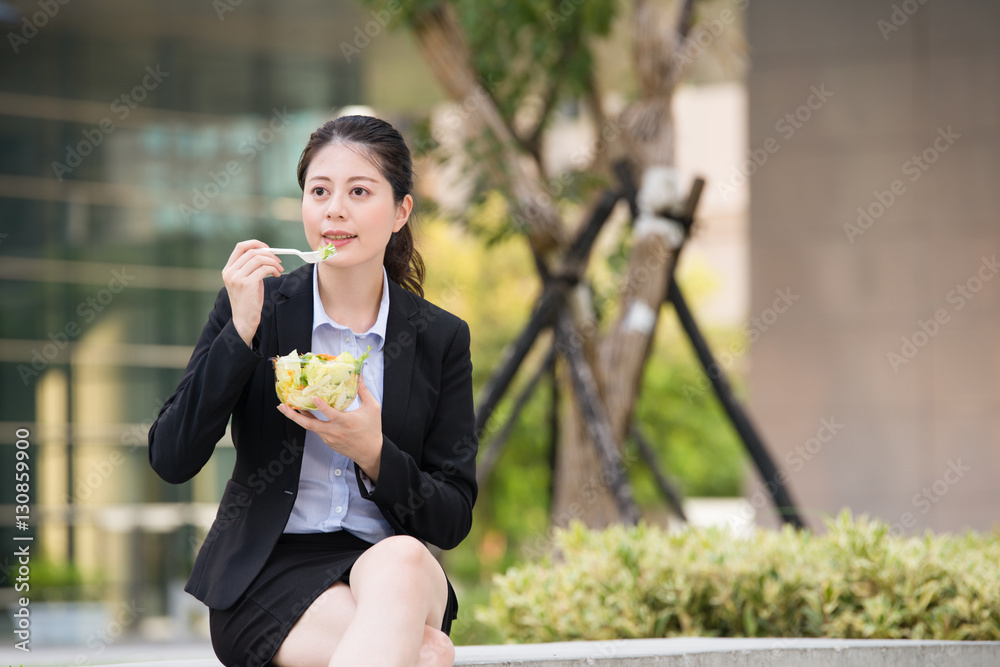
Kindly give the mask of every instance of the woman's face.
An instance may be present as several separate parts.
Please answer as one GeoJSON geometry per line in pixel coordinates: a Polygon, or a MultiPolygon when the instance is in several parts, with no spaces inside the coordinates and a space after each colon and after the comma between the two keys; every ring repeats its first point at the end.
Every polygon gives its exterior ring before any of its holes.
{"type": "Polygon", "coordinates": [[[337,143],[328,145],[317,151],[306,172],[302,205],[303,222],[308,244],[314,250],[332,244],[337,248],[337,253],[325,263],[342,267],[362,265],[373,262],[381,267],[386,246],[392,233],[401,229],[406,224],[412,205],[412,198],[408,194],[400,204],[395,203],[391,186],[373,163],[347,145],[337,143]]]}

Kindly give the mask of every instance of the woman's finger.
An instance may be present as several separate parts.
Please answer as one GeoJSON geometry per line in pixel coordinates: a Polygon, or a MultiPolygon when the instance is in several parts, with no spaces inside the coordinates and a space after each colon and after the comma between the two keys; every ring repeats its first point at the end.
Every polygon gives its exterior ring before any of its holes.
{"type": "Polygon", "coordinates": [[[365,405],[370,402],[379,407],[381,406],[368,388],[363,375],[363,373],[359,378],[358,391],[360,398],[361,404],[365,405]]]}
{"type": "Polygon", "coordinates": [[[245,267],[237,271],[224,273],[223,278],[227,288],[260,290],[263,278],[269,275],[281,275],[283,267],[280,263],[273,260],[263,258],[248,262],[245,267]]]}
{"type": "Polygon", "coordinates": [[[314,396],[313,400],[317,410],[327,417],[328,420],[333,420],[337,418],[339,412],[318,396],[314,396]]]}
{"type": "Polygon", "coordinates": [[[256,239],[252,239],[237,243],[229,258],[226,263],[227,268],[239,258],[244,255],[250,250],[256,248],[267,248],[268,245],[256,239]]]}
{"type": "Polygon", "coordinates": [[[252,271],[245,279],[247,285],[255,285],[261,282],[265,278],[269,276],[280,276],[283,271],[283,266],[270,263],[263,263],[252,271]]]}
{"type": "Polygon", "coordinates": [[[308,413],[301,413],[286,404],[282,403],[277,406],[279,411],[288,418],[300,426],[309,430],[315,430],[316,425],[323,422],[312,415],[308,413]]]}
{"type": "Polygon", "coordinates": [[[237,258],[231,266],[227,266],[223,273],[232,276],[238,276],[242,273],[250,272],[259,266],[264,263],[270,263],[281,269],[282,267],[280,259],[272,253],[268,252],[263,249],[252,249],[237,258]]]}

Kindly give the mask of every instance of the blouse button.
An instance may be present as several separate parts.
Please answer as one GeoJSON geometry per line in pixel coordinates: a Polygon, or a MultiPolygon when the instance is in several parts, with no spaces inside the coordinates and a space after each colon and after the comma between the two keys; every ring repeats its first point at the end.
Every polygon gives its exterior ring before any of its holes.
{"type": "Polygon", "coordinates": [[[343,473],[344,472],[340,469],[335,469],[334,473],[336,477],[340,477],[343,473]]]}

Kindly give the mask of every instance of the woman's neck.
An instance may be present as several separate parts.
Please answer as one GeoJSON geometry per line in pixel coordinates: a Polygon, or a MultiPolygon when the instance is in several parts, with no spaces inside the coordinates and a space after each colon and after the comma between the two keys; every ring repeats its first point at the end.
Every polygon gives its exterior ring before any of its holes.
{"type": "Polygon", "coordinates": [[[361,333],[370,329],[376,321],[382,296],[383,278],[381,265],[341,268],[317,263],[316,267],[318,272],[318,290],[323,307],[328,316],[339,324],[346,326],[356,333],[361,333]]]}

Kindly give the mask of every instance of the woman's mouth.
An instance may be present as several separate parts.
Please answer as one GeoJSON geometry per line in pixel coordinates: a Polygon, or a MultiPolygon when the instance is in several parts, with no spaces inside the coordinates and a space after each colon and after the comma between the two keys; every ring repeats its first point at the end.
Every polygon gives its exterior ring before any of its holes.
{"type": "Polygon", "coordinates": [[[333,245],[338,248],[342,247],[358,236],[351,234],[325,234],[322,238],[327,245],[333,245]]]}

